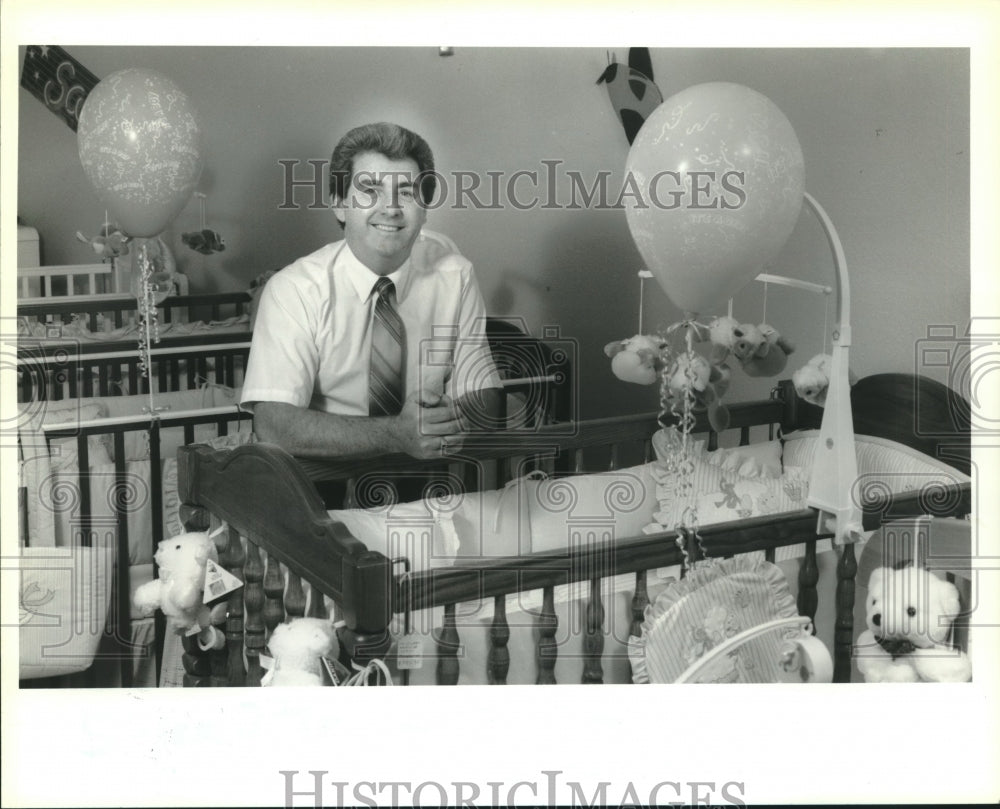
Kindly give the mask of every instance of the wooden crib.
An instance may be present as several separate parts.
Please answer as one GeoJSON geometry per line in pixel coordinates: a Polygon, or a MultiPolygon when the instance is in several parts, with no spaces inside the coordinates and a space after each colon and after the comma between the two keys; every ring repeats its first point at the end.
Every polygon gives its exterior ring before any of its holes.
{"type": "MultiPolygon", "coordinates": [[[[160,322],[195,324],[207,319],[234,324],[226,330],[197,329],[179,336],[165,336],[152,347],[149,374],[143,375],[134,334],[102,339],[101,321],[118,330],[137,319],[135,298],[102,293],[19,301],[17,345],[19,436],[23,457],[60,451],[75,452],[75,459],[57,475],[51,475],[76,504],[58,544],[84,548],[107,543],[115,547],[115,567],[109,610],[97,659],[104,671],[93,665],[73,674],[48,677],[32,673],[22,686],[104,686],[110,669],[121,686],[132,686],[137,656],[150,653],[133,642],[130,623],[133,577],[154,575],[152,553],[176,519],[176,446],[194,441],[223,443],[250,434],[250,418],[235,407],[251,341],[246,316],[249,295],[238,293],[170,297],[160,305],[160,322]],[[81,339],[62,331],[72,322],[84,323],[90,334],[81,339]],[[149,496],[135,502],[136,485],[149,496]],[[93,503],[103,504],[100,515],[92,514],[93,503]]],[[[23,482],[18,494],[22,547],[34,545],[26,554],[40,554],[57,539],[32,532],[28,514],[31,495],[23,482]]],[[[155,631],[156,673],[158,677],[164,625],[158,619],[155,631]]]]}
{"type": "MultiPolygon", "coordinates": [[[[487,681],[505,684],[510,668],[508,606],[516,595],[540,589],[543,597],[536,618],[537,684],[553,683],[557,658],[555,588],[568,582],[590,583],[583,617],[583,683],[603,683],[602,654],[606,638],[602,578],[632,575],[631,634],[638,634],[649,602],[648,571],[687,564],[702,556],[723,557],[762,551],[772,561],[778,549],[805,543],[798,573],[798,612],[813,618],[819,605],[817,545],[830,535],[817,532],[817,512],[812,508],[699,527],[698,537],[684,530],[618,537],[605,521],[571,528],[589,538],[570,553],[566,549],[490,559],[459,559],[451,566],[413,572],[403,562],[368,548],[328,514],[313,482],[332,478],[357,481],[377,469],[420,469],[424,464],[401,456],[355,463],[299,461],[273,445],[256,444],[223,453],[195,444],[179,452],[182,516],[190,529],[204,529],[219,519],[229,527],[221,537],[220,562],[246,584],[229,597],[225,649],[202,654],[193,641],[185,640],[185,685],[259,685],[262,674],[260,655],[274,626],[291,616],[326,616],[328,600],[333,602],[343,657],[358,665],[385,655],[393,641],[389,629],[394,615],[406,618],[420,609],[441,608],[444,616],[437,635],[436,678],[439,685],[459,682],[461,643],[455,605],[475,599],[493,600],[493,618],[488,628],[487,681]]],[[[971,512],[968,407],[962,398],[933,380],[901,374],[881,374],[861,380],[850,393],[856,434],[891,440],[935,458],[943,458],[964,476],[894,495],[876,485],[861,493],[865,530],[908,515],[962,516],[971,512]]],[[[466,491],[498,486],[534,467],[566,475],[617,468],[651,459],[650,440],[659,427],[656,413],[580,422],[572,432],[558,425],[512,434],[497,433],[470,437],[453,466],[466,491]]],[[[786,381],[766,400],[730,406],[731,425],[741,445],[749,445],[753,430],[773,435],[819,426],[822,411],[800,401],[786,381]]],[[[853,544],[837,548],[834,634],[835,682],[850,680],[857,560],[853,544]]],[[[721,439],[702,422],[695,428],[708,434],[708,449],[717,447],[721,439]]]]}

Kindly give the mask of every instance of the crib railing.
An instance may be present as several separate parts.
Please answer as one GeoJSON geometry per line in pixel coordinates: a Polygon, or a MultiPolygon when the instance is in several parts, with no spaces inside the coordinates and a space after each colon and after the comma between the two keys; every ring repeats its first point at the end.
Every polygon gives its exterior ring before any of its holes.
{"type": "MultiPolygon", "coordinates": [[[[135,487],[130,484],[125,444],[127,434],[144,432],[148,435],[150,475],[149,493],[150,517],[152,521],[152,545],[150,557],[163,537],[164,513],[161,431],[172,428],[182,428],[186,444],[193,442],[195,428],[203,425],[214,426],[216,436],[227,436],[232,426],[249,430],[249,417],[232,406],[158,414],[152,421],[148,413],[42,427],[41,431],[47,444],[55,438],[75,437],[77,456],[77,490],[67,499],[65,491],[60,499],[79,504],[79,514],[72,521],[74,545],[87,547],[104,542],[114,542],[116,559],[111,605],[104,633],[110,647],[99,650],[98,657],[118,662],[122,688],[133,685],[133,664],[138,650],[132,647],[129,629],[131,611],[130,552],[128,512],[137,505],[135,487]],[[95,520],[91,507],[92,471],[88,440],[95,436],[110,436],[114,460],[114,481],[108,502],[112,503],[113,518],[110,523],[95,520]]],[[[96,669],[93,665],[77,676],[58,678],[59,682],[24,681],[27,686],[67,685],[71,687],[101,686],[96,679],[96,669]]],[[[160,673],[165,625],[158,614],[155,633],[156,677],[160,673]]],[[[20,496],[22,535],[27,536],[26,497],[20,496]]]]}
{"type": "MultiPolygon", "coordinates": [[[[19,301],[17,309],[18,316],[32,321],[61,323],[75,315],[84,315],[90,332],[101,332],[101,320],[105,319],[119,329],[128,323],[137,321],[137,303],[134,296],[118,294],[89,295],[49,298],[43,300],[19,301]]],[[[207,320],[216,321],[248,313],[251,297],[246,291],[215,293],[170,296],[157,305],[162,322],[207,320]]]]}
{"type": "Polygon", "coordinates": [[[112,396],[149,393],[151,381],[155,392],[193,390],[207,383],[237,388],[242,382],[250,349],[250,340],[232,341],[231,336],[227,340],[207,341],[203,338],[179,338],[185,345],[172,340],[170,346],[153,345],[150,351],[153,367],[151,376],[143,373],[141,356],[135,349],[122,350],[121,343],[74,345],[75,352],[65,346],[55,347],[30,339],[20,339],[18,345],[18,402],[50,401],[98,396],[112,396]]]}
{"type": "MultiPolygon", "coordinates": [[[[245,591],[232,594],[226,626],[227,648],[204,655],[191,640],[185,641],[187,685],[257,685],[261,675],[259,655],[271,630],[282,619],[302,614],[325,615],[323,595],[331,599],[344,626],[340,632],[341,647],[356,664],[384,655],[390,647],[390,615],[442,607],[443,620],[437,639],[437,680],[444,685],[458,682],[461,639],[455,608],[463,602],[492,598],[494,606],[487,665],[489,682],[504,683],[509,669],[507,609],[511,594],[541,589],[543,603],[536,619],[538,683],[553,683],[557,657],[555,587],[572,582],[590,583],[584,611],[584,682],[601,683],[605,611],[600,582],[609,575],[635,574],[630,627],[636,634],[648,602],[647,571],[696,561],[701,554],[721,558],[760,550],[772,562],[777,548],[805,543],[799,570],[798,612],[814,619],[818,602],[817,542],[829,536],[816,534],[816,511],[809,509],[700,527],[697,539],[687,533],[668,532],[628,538],[615,537],[600,523],[576,528],[593,534],[568,556],[565,550],[497,559],[457,559],[452,566],[401,575],[390,559],[366,548],[329,517],[311,481],[329,479],[357,480],[379,469],[421,469],[422,463],[402,457],[360,462],[340,462],[294,459],[275,446],[261,444],[222,454],[197,445],[181,449],[179,471],[183,516],[192,529],[207,528],[212,515],[229,525],[221,562],[246,584],[245,591]],[[289,585],[284,590],[280,566],[289,568],[289,585]]],[[[468,480],[488,480],[497,487],[532,465],[564,473],[618,469],[637,448],[642,461],[650,457],[650,438],[659,426],[654,413],[631,417],[583,422],[572,436],[543,428],[531,435],[489,435],[472,437],[462,450],[468,480]],[[517,470],[506,462],[518,457],[517,470]]],[[[835,681],[850,680],[856,559],[852,544],[840,548],[836,574],[835,681]]],[[[733,405],[731,427],[748,443],[751,428],[798,427],[795,397],[780,395],[770,401],[733,405]]],[[[864,528],[873,529],[889,518],[935,510],[922,496],[874,498],[864,504],[864,528]]],[[[948,503],[948,514],[966,514],[971,508],[971,487],[965,484],[948,503]]],[[[700,421],[695,430],[708,433],[709,447],[719,440],[700,421]]]]}

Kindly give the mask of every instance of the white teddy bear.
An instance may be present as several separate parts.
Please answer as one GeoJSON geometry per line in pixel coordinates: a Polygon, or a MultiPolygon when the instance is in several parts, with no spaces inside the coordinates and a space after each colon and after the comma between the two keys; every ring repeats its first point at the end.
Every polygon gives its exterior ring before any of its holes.
{"type": "Polygon", "coordinates": [[[193,532],[176,536],[160,542],[154,558],[159,568],[158,578],[137,588],[134,597],[134,605],[142,615],[152,615],[155,609],[160,609],[168,619],[169,626],[175,631],[186,632],[197,626],[207,629],[213,622],[213,611],[202,602],[207,560],[218,561],[218,555],[213,541],[205,532],[193,532]]]}
{"type": "Polygon", "coordinates": [[[920,567],[908,564],[900,568],[881,567],[873,571],[869,580],[866,616],[867,629],[859,635],[854,654],[859,669],[867,682],[964,682],[971,679],[971,664],[966,653],[951,648],[946,642],[953,621],[961,611],[958,591],[955,585],[920,567]]]}
{"type": "Polygon", "coordinates": [[[328,620],[317,618],[295,618],[291,622],[280,624],[273,631],[267,646],[274,665],[262,678],[261,685],[274,687],[291,686],[322,686],[322,664],[320,658],[324,656],[335,658],[339,655],[339,648],[334,629],[328,620]]]}

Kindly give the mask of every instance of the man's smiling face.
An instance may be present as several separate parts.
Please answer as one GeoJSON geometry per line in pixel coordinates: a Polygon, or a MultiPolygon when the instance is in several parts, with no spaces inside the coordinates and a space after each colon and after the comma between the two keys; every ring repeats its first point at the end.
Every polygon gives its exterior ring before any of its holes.
{"type": "Polygon", "coordinates": [[[416,184],[419,168],[413,159],[394,160],[376,152],[364,152],[355,156],[352,166],[352,177],[346,200],[337,200],[334,213],[344,226],[346,240],[353,254],[376,274],[386,275],[396,270],[406,261],[426,219],[426,210],[420,203],[416,184]]]}

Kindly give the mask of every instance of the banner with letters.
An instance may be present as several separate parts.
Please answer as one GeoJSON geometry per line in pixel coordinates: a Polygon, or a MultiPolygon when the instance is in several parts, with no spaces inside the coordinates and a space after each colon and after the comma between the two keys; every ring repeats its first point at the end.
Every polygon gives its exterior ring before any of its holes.
{"type": "Polygon", "coordinates": [[[43,45],[27,46],[20,84],[58,116],[75,132],[77,128],[80,111],[87,96],[100,80],[59,46],[43,45]]]}

